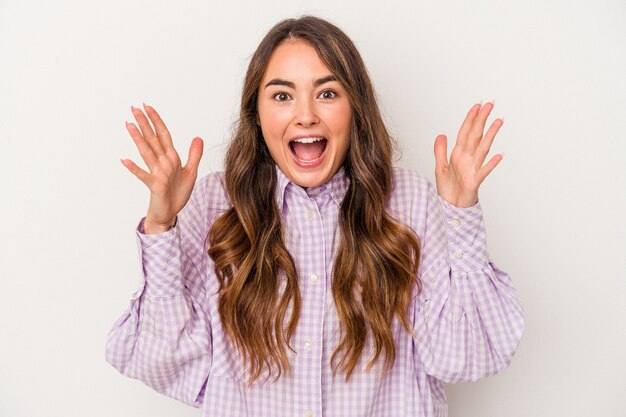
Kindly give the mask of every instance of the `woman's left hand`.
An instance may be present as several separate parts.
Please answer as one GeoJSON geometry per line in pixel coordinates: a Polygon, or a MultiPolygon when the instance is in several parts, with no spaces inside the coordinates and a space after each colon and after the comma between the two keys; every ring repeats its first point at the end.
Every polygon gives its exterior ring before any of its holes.
{"type": "Polygon", "coordinates": [[[470,207],[478,203],[478,189],[481,183],[503,158],[503,154],[496,154],[482,167],[484,161],[489,151],[496,134],[504,122],[504,119],[496,119],[483,138],[483,133],[486,121],[494,105],[491,101],[483,105],[476,104],[470,109],[459,131],[454,149],[451,154],[449,164],[447,158],[447,139],[445,135],[438,135],[435,140],[434,149],[436,164],[435,171],[437,190],[440,197],[457,207],[470,207]]]}

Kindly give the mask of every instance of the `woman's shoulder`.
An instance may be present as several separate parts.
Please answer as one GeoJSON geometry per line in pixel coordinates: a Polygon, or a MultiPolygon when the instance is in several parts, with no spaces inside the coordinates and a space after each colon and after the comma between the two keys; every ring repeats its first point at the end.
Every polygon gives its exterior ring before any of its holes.
{"type": "Polygon", "coordinates": [[[194,187],[193,193],[197,194],[197,198],[210,212],[215,210],[219,211],[233,207],[226,188],[224,173],[223,171],[215,171],[199,177],[194,187]]]}
{"type": "Polygon", "coordinates": [[[198,178],[197,183],[203,186],[208,187],[212,186],[215,187],[217,186],[225,190],[224,171],[214,171],[206,174],[198,178]]]}
{"type": "Polygon", "coordinates": [[[422,229],[425,220],[429,197],[432,192],[430,180],[426,176],[415,170],[401,167],[393,167],[392,188],[390,199],[388,203],[388,208],[395,217],[411,227],[419,234],[422,229]]]}
{"type": "Polygon", "coordinates": [[[392,167],[392,187],[394,192],[407,193],[411,195],[427,193],[430,181],[427,177],[418,171],[412,169],[396,166],[392,167]]]}

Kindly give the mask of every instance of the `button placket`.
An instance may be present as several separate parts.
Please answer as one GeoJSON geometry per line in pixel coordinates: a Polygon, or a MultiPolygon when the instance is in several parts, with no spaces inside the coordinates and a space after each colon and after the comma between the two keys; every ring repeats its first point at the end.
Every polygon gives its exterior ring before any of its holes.
{"type": "MultiPolygon", "coordinates": [[[[320,280],[324,277],[327,241],[325,242],[326,215],[325,211],[326,193],[310,188],[307,192],[309,196],[309,200],[304,200],[299,213],[302,239],[296,250],[306,253],[304,257],[304,262],[300,265],[302,273],[300,282],[303,296],[308,297],[306,301],[310,304],[317,306],[325,301],[323,296],[324,282],[320,280]],[[310,282],[306,283],[307,275],[310,282]]],[[[320,320],[324,320],[324,309],[314,307],[314,314],[304,315],[299,325],[308,330],[302,333],[298,341],[296,349],[304,371],[308,372],[308,380],[312,379],[317,380],[321,378],[322,367],[321,346],[317,344],[322,342],[320,320]]],[[[317,403],[305,403],[299,414],[312,417],[317,414],[317,403]]],[[[312,396],[321,397],[321,386],[304,386],[300,389],[309,389],[312,396]]]]}
{"type": "Polygon", "coordinates": [[[458,229],[460,225],[460,220],[456,219],[453,219],[448,221],[448,224],[452,226],[447,228],[448,230],[448,235],[452,237],[453,236],[457,233],[457,230],[455,229],[458,229]]]}

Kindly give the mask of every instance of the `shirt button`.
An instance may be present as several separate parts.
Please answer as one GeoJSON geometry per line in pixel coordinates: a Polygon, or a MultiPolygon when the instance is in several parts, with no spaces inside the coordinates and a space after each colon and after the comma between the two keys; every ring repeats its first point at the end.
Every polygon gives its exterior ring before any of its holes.
{"type": "Polygon", "coordinates": [[[307,340],[304,345],[304,346],[307,350],[311,350],[313,344],[312,343],[310,340],[307,340]]]}
{"type": "Polygon", "coordinates": [[[318,277],[315,275],[311,275],[310,280],[310,281],[314,283],[318,281],[318,277]]]}
{"type": "Polygon", "coordinates": [[[306,417],[313,417],[313,413],[312,410],[307,410],[305,414],[306,417]]]}
{"type": "Polygon", "coordinates": [[[309,210],[308,212],[308,216],[309,218],[313,218],[315,216],[315,212],[313,210],[309,210]]]}
{"type": "Polygon", "coordinates": [[[458,227],[460,225],[460,221],[457,219],[455,219],[450,222],[454,227],[458,227]]]}
{"type": "Polygon", "coordinates": [[[458,251],[456,252],[455,252],[453,256],[455,257],[453,258],[459,259],[463,256],[463,252],[459,251],[458,251]]]}
{"type": "Polygon", "coordinates": [[[319,188],[315,188],[311,190],[311,193],[314,195],[318,195],[320,193],[320,189],[319,188]]]}

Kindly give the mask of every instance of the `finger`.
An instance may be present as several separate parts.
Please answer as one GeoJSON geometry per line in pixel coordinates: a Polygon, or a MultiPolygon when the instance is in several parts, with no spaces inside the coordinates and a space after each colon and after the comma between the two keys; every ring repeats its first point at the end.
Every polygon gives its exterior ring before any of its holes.
{"type": "Polygon", "coordinates": [[[158,164],[158,159],[154,153],[152,149],[143,138],[138,128],[132,123],[126,122],[126,127],[138,149],[142,158],[152,173],[154,171],[154,167],[158,164]]]}
{"type": "Polygon", "coordinates": [[[441,171],[447,168],[448,164],[447,155],[447,139],[445,135],[438,135],[435,140],[434,148],[435,160],[436,165],[435,168],[436,171],[441,171]]]}
{"type": "Polygon", "coordinates": [[[477,104],[474,104],[467,114],[465,119],[462,124],[457,136],[456,146],[458,146],[461,148],[465,147],[467,140],[468,135],[470,132],[475,119],[481,106],[478,102],[477,104]]]}
{"type": "Polygon", "coordinates": [[[121,161],[124,166],[133,174],[147,186],[150,187],[150,174],[136,165],[133,161],[126,159],[122,159],[121,161]]]}
{"type": "Polygon", "coordinates": [[[480,183],[482,183],[486,177],[487,177],[503,158],[503,154],[497,154],[491,158],[477,173],[479,180],[480,183]]]}
{"type": "Polygon", "coordinates": [[[203,153],[203,140],[198,137],[192,140],[188,154],[188,159],[184,169],[186,169],[192,172],[197,175],[198,166],[203,153]]]}
{"type": "Polygon", "coordinates": [[[144,103],[144,108],[153,125],[155,128],[157,136],[164,150],[167,150],[173,148],[171,136],[169,131],[160,116],[153,107],[144,103]]]}
{"type": "Polygon", "coordinates": [[[497,133],[503,124],[505,119],[501,118],[502,119],[496,119],[491,125],[484,137],[480,142],[476,150],[475,157],[476,155],[476,168],[480,168],[482,165],[489,151],[497,133]]]}
{"type": "Polygon", "coordinates": [[[487,102],[480,110],[476,118],[468,135],[467,139],[466,148],[470,150],[471,152],[475,150],[483,136],[483,134],[486,122],[489,115],[494,106],[494,102],[487,102]]]}
{"type": "Polygon", "coordinates": [[[131,110],[141,130],[143,137],[147,142],[150,146],[157,157],[163,154],[163,150],[156,135],[153,130],[148,120],[142,110],[131,106],[131,110]]]}

